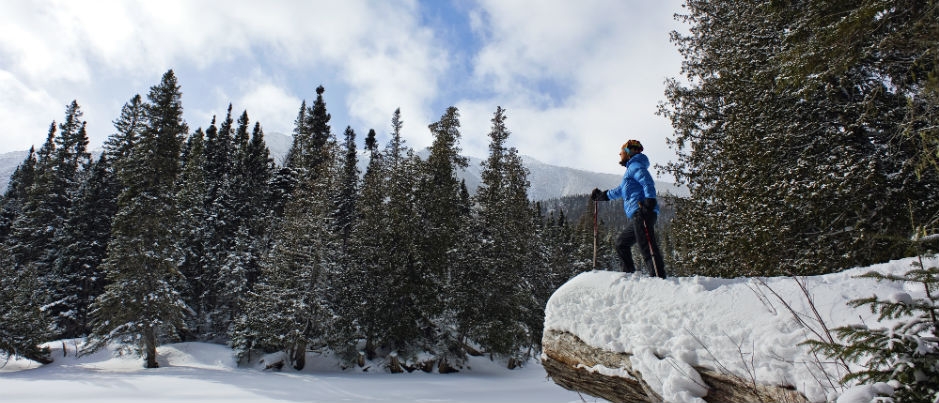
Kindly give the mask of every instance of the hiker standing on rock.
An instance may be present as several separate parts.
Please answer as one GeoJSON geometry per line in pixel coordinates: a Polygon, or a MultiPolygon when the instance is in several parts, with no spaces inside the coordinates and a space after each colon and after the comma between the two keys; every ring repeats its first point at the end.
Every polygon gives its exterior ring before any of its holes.
{"type": "Polygon", "coordinates": [[[659,211],[653,179],[648,169],[650,165],[649,158],[642,153],[643,147],[638,140],[628,140],[620,149],[620,164],[626,168],[621,184],[617,187],[604,191],[594,188],[590,198],[595,201],[605,201],[622,199],[627,220],[626,227],[616,240],[616,250],[621,260],[621,271],[631,273],[635,271],[631,250],[632,246],[638,242],[645,265],[650,275],[666,279],[664,263],[655,234],[655,225],[659,211]]]}

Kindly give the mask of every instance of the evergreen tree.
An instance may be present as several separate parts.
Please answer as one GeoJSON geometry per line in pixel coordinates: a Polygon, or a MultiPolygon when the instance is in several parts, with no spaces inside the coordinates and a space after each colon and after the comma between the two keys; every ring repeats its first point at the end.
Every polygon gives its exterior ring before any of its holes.
{"type": "Polygon", "coordinates": [[[290,365],[299,370],[305,368],[305,354],[311,349],[318,349],[328,345],[327,332],[334,317],[328,294],[339,259],[339,239],[333,231],[334,204],[328,196],[334,189],[336,176],[327,172],[319,172],[302,182],[287,205],[284,218],[276,230],[271,253],[261,263],[261,277],[245,301],[245,314],[241,316],[234,330],[233,343],[242,358],[254,349],[284,352],[290,365]]]}
{"type": "Polygon", "coordinates": [[[140,95],[136,93],[122,108],[120,117],[112,123],[117,131],[107,138],[103,146],[104,152],[116,171],[124,170],[121,162],[126,160],[130,155],[137,141],[146,127],[145,105],[140,95]]]}
{"type": "MultiPolygon", "coordinates": [[[[349,245],[350,266],[354,271],[344,305],[349,315],[355,319],[355,324],[344,330],[348,333],[363,340],[365,344],[362,352],[368,360],[376,359],[381,330],[385,325],[381,323],[382,314],[388,305],[385,296],[390,291],[384,286],[385,252],[382,243],[382,236],[387,230],[387,223],[385,211],[385,193],[388,182],[387,173],[377,142],[375,130],[370,130],[365,141],[365,147],[369,154],[369,160],[355,206],[356,221],[352,223],[349,245]]],[[[357,358],[358,351],[347,352],[357,358]]]]}
{"type": "Polygon", "coordinates": [[[19,164],[10,177],[7,188],[0,200],[0,244],[6,244],[7,239],[11,233],[14,220],[21,214],[23,204],[28,196],[27,191],[32,185],[34,181],[37,158],[34,146],[30,150],[23,162],[19,164]]]}
{"type": "MultiPolygon", "coordinates": [[[[61,239],[63,231],[67,233],[66,222],[78,193],[82,178],[90,163],[90,155],[86,150],[88,140],[79,105],[74,100],[66,109],[65,119],[58,127],[59,131],[57,136],[54,123],[50,128],[46,143],[40,151],[32,184],[26,191],[26,196],[19,215],[15,218],[7,242],[13,255],[14,265],[21,267],[31,266],[38,276],[44,296],[43,306],[54,320],[57,336],[78,336],[68,331],[75,308],[62,301],[75,298],[68,294],[68,282],[73,273],[56,271],[55,259],[63,255],[62,248],[75,239],[61,239]]],[[[80,238],[84,234],[74,234],[80,238]]]]}
{"type": "Polygon", "coordinates": [[[336,229],[341,235],[343,245],[343,249],[345,249],[349,239],[355,217],[355,207],[358,190],[359,172],[357,167],[358,159],[355,140],[355,132],[349,127],[347,127],[344,134],[344,140],[343,144],[344,150],[343,165],[340,180],[340,185],[337,203],[338,207],[335,223],[336,229]]]}
{"type": "Polygon", "coordinates": [[[425,318],[422,292],[425,277],[416,266],[419,258],[417,243],[421,230],[416,203],[415,189],[417,185],[420,162],[401,135],[403,124],[399,108],[393,113],[391,139],[382,151],[378,151],[375,137],[371,131],[365,142],[371,154],[356,207],[357,216],[352,233],[352,254],[355,258],[354,290],[357,297],[354,313],[360,337],[364,343],[364,355],[370,359],[381,356],[389,357],[389,368],[394,372],[403,371],[402,365],[416,364],[418,355],[428,349],[427,333],[429,321],[425,318]]]}
{"type": "Polygon", "coordinates": [[[290,168],[296,169],[307,164],[302,161],[302,156],[308,153],[307,149],[310,142],[310,135],[311,129],[307,126],[308,122],[307,115],[309,109],[304,99],[300,107],[297,117],[294,122],[293,141],[289,150],[285,157],[284,166],[290,168]]]}
{"type": "Polygon", "coordinates": [[[296,188],[285,203],[283,216],[274,229],[270,253],[261,262],[260,278],[244,301],[244,314],[239,316],[232,332],[232,343],[242,358],[255,349],[284,352],[290,365],[299,370],[305,366],[305,354],[312,349],[319,349],[331,344],[333,334],[330,330],[336,318],[337,302],[334,295],[341,271],[340,237],[334,232],[340,171],[337,154],[338,145],[329,128],[322,87],[317,87],[317,101],[310,110],[301,109],[288,162],[293,165],[287,168],[298,178],[296,188]]]}
{"type": "Polygon", "coordinates": [[[217,284],[223,265],[233,247],[238,229],[238,217],[235,196],[236,189],[235,164],[235,122],[232,116],[232,106],[229,104],[226,116],[215,131],[209,130],[206,137],[206,165],[205,170],[208,180],[208,189],[206,202],[205,242],[201,272],[198,278],[190,279],[198,284],[199,293],[194,297],[200,302],[194,307],[200,322],[209,326],[199,337],[209,339],[214,339],[227,333],[224,322],[214,318],[219,304],[217,284]]]}
{"type": "Polygon", "coordinates": [[[260,260],[270,241],[267,229],[271,216],[264,201],[270,198],[268,186],[271,176],[272,166],[260,124],[255,124],[252,134],[248,135],[249,120],[246,111],[239,119],[235,139],[236,152],[235,167],[233,174],[233,220],[237,226],[230,249],[223,262],[214,286],[217,290],[217,303],[212,321],[218,324],[217,331],[231,334],[233,321],[243,313],[242,298],[253,286],[260,274],[260,260]]]}
{"type": "Polygon", "coordinates": [[[937,173],[929,172],[917,177],[914,161],[918,151],[901,134],[908,93],[892,89],[891,80],[907,64],[884,38],[881,29],[893,32],[907,31],[909,21],[922,21],[894,8],[879,8],[882,2],[841,3],[777,2],[753,5],[727,1],[690,1],[685,19],[694,27],[688,36],[673,35],[685,58],[684,70],[688,80],[668,82],[668,102],[660,111],[672,120],[679,159],[668,169],[691,190],[691,197],[678,208],[673,234],[675,267],[680,272],[727,276],[746,274],[815,274],[892,259],[909,253],[909,216],[925,217],[936,210],[937,173]],[[858,20],[877,33],[869,40],[856,29],[858,20]],[[845,53],[840,38],[851,38],[844,43],[854,50],[845,53]],[[840,42],[829,47],[827,41],[840,42]]]}
{"type": "Polygon", "coordinates": [[[46,287],[53,287],[58,298],[53,305],[47,307],[51,313],[57,314],[56,324],[60,337],[71,338],[87,335],[91,330],[90,310],[94,299],[104,291],[105,275],[99,267],[106,256],[111,234],[111,220],[117,210],[117,191],[116,180],[106,153],[102,154],[90,169],[90,173],[82,184],[61,230],[56,233],[55,242],[59,247],[59,256],[54,260],[53,275],[46,287]]]}
{"type": "Polygon", "coordinates": [[[463,331],[483,349],[493,355],[506,359],[512,368],[526,360],[524,349],[540,342],[532,337],[536,331],[529,328],[526,313],[537,308],[530,279],[536,273],[528,271],[531,264],[530,241],[533,224],[527,193],[528,186],[527,172],[516,149],[505,145],[510,133],[505,124],[505,111],[498,106],[492,121],[488,159],[482,164],[481,183],[475,197],[474,222],[471,241],[466,243],[474,247],[466,252],[473,262],[463,265],[463,271],[452,275],[460,281],[455,294],[460,297],[450,303],[458,308],[463,331]],[[488,278],[487,287],[478,287],[479,278],[488,278]]]}
{"type": "Polygon", "coordinates": [[[112,238],[104,265],[108,282],[104,293],[95,300],[92,313],[94,326],[88,349],[95,350],[112,341],[124,343],[125,347],[145,356],[146,368],[157,368],[156,347],[164,337],[175,337],[178,329],[184,327],[184,316],[190,312],[174,285],[180,282],[177,263],[181,254],[174,241],[173,229],[165,224],[173,222],[178,212],[174,200],[176,179],[179,171],[180,149],[188,129],[182,118],[181,92],[173,71],[169,70],[158,85],[151,87],[144,110],[147,123],[118,177],[124,187],[118,199],[118,212],[113,219],[112,238]]]}
{"type": "Polygon", "coordinates": [[[30,266],[18,269],[13,263],[6,245],[0,244],[0,353],[19,356],[45,364],[52,362],[49,349],[39,346],[50,338],[49,322],[41,307],[41,294],[34,292],[42,287],[36,274],[30,266]]]}
{"type": "Polygon", "coordinates": [[[839,327],[834,331],[840,341],[809,340],[805,342],[816,351],[843,362],[859,363],[864,369],[849,373],[842,378],[843,384],[850,384],[854,381],[869,384],[880,382],[890,382],[900,385],[895,391],[894,402],[917,402],[934,401],[939,395],[939,324],[939,296],[935,291],[939,283],[939,267],[925,268],[920,260],[915,268],[902,275],[886,275],[872,271],[862,276],[882,281],[893,281],[921,285],[926,291],[925,297],[914,299],[908,294],[898,294],[887,300],[875,296],[854,300],[849,303],[852,307],[868,306],[872,313],[878,313],[878,322],[890,321],[894,324],[889,327],[874,327],[864,324],[839,327]]]}
{"type": "Polygon", "coordinates": [[[335,141],[330,128],[329,123],[331,116],[327,111],[325,102],[323,96],[325,90],[323,86],[318,86],[315,91],[317,96],[312,107],[308,112],[306,116],[307,121],[306,126],[310,130],[310,135],[307,152],[304,154],[307,158],[308,168],[311,172],[319,172],[322,165],[331,163],[331,156],[327,149],[330,143],[335,141]]]}
{"type": "Polygon", "coordinates": [[[206,171],[205,132],[199,127],[188,139],[181,154],[182,167],[177,186],[175,201],[179,214],[173,225],[181,257],[178,267],[181,274],[180,283],[175,285],[182,294],[186,303],[198,314],[188,317],[186,329],[191,330],[193,334],[185,334],[184,338],[201,339],[212,333],[208,321],[203,314],[207,309],[204,297],[208,291],[205,269],[206,249],[209,245],[207,224],[209,213],[208,206],[209,200],[208,193],[210,180],[206,171]]]}
{"type": "Polygon", "coordinates": [[[249,140],[239,145],[238,157],[236,167],[236,206],[238,206],[239,230],[238,242],[241,246],[236,246],[236,250],[249,253],[242,258],[246,259],[244,269],[248,288],[257,279],[259,271],[258,259],[268,247],[270,240],[268,228],[274,217],[268,202],[271,198],[270,183],[273,177],[274,165],[270,157],[270,152],[264,140],[264,134],[260,123],[255,123],[249,140]]]}
{"type": "Polygon", "coordinates": [[[461,365],[466,356],[458,332],[454,327],[453,307],[448,305],[447,297],[452,291],[451,270],[457,261],[465,255],[465,240],[461,236],[461,230],[465,227],[468,217],[461,213],[460,184],[456,175],[457,170],[467,166],[467,160],[460,155],[459,113],[456,107],[449,107],[439,121],[431,124],[429,128],[434,138],[427,160],[422,163],[416,195],[416,206],[423,230],[417,234],[418,257],[414,269],[420,274],[412,284],[415,303],[422,311],[417,325],[422,329],[420,342],[429,353],[433,354],[438,361],[438,367],[442,369],[461,365]]]}

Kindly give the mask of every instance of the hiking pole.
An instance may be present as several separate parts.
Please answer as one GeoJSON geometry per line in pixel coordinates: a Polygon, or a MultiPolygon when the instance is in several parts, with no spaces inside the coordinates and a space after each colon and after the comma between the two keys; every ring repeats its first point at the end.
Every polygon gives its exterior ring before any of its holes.
{"type": "Polygon", "coordinates": [[[593,249],[593,269],[595,270],[597,267],[597,261],[598,239],[598,205],[599,201],[594,199],[594,237],[593,242],[594,240],[593,249]]]}
{"type": "Polygon", "coordinates": [[[656,261],[655,256],[655,252],[653,246],[653,244],[649,230],[647,225],[645,215],[642,218],[643,225],[645,232],[649,249],[650,255],[655,273],[656,277],[661,277],[656,261]]]}

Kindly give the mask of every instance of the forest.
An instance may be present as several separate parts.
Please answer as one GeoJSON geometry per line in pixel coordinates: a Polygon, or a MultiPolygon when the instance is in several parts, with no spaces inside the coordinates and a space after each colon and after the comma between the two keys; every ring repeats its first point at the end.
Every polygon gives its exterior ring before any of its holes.
{"type": "Polygon", "coordinates": [[[3,196],[0,229],[3,287],[0,350],[48,363],[48,352],[37,346],[51,340],[87,337],[89,352],[115,341],[146,358],[147,367],[156,367],[155,350],[159,344],[176,340],[229,343],[241,358],[250,359],[252,353],[284,352],[291,367],[303,369],[306,352],[330,351],[350,366],[362,357],[388,359],[392,371],[421,369],[448,372],[460,369],[468,355],[488,354],[511,368],[523,364],[539,350],[544,305],[551,292],[577,272],[591,268],[592,232],[571,228],[561,213],[542,216],[540,206],[529,202],[527,174],[516,149],[505,145],[509,135],[504,110],[498,107],[492,119],[490,154],[483,167],[482,182],[472,198],[455,171],[466,163],[460,152],[459,112],[451,106],[429,129],[435,138],[428,157],[421,161],[401,136],[400,110],[391,117],[391,142],[380,147],[373,129],[364,137],[368,164],[364,174],[357,169],[356,132],[347,126],[341,138],[334,136],[321,85],[311,106],[302,103],[295,124],[292,147],[282,164],[271,161],[260,122],[251,123],[246,111],[236,118],[229,106],[227,116],[191,132],[182,118],[181,89],[171,69],[145,98],[136,95],[125,104],[98,159],[92,160],[78,102],[68,105],[63,122],[51,124],[46,142],[17,168],[3,196]]]}
{"type": "MultiPolygon", "coordinates": [[[[181,89],[171,69],[148,92],[125,103],[100,156],[92,161],[79,103],[70,103],[61,122],[50,124],[47,141],[20,164],[0,201],[0,350],[46,363],[51,359],[40,344],[52,340],[86,337],[90,350],[118,341],[156,367],[155,346],[177,340],[228,343],[243,360],[267,352],[283,352],[290,367],[302,369],[306,352],[332,352],[350,367],[363,358],[386,357],[390,371],[456,371],[470,355],[489,355],[511,368],[525,363],[539,351],[545,303],[555,289],[577,273],[593,268],[593,204],[582,198],[532,204],[527,195],[527,173],[515,148],[506,145],[510,132],[505,109],[495,108],[480,188],[471,193],[455,174],[467,161],[461,156],[459,111],[451,106],[428,128],[435,138],[426,159],[419,159],[401,136],[400,111],[391,115],[389,144],[379,145],[373,129],[364,138],[367,169],[357,171],[357,133],[349,126],[338,137],[331,127],[322,85],[310,106],[304,101],[294,122],[293,145],[284,162],[271,161],[260,123],[232,112],[192,131],[182,118],[181,89]]],[[[671,36],[683,58],[682,77],[669,78],[658,111],[675,129],[668,141],[678,155],[665,169],[690,191],[689,197],[665,200],[660,234],[670,275],[726,277],[823,274],[936,250],[939,209],[939,24],[939,5],[931,1],[868,0],[855,2],[687,0],[681,20],[691,29],[671,36]]],[[[611,242],[619,225],[606,204],[597,266],[612,266],[611,242]]]]}

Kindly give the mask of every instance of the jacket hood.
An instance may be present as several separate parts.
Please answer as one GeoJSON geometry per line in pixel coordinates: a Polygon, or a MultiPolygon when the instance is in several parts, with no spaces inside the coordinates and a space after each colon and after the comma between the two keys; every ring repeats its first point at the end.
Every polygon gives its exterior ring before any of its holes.
{"type": "Polygon", "coordinates": [[[632,156],[627,162],[627,166],[634,164],[639,164],[640,168],[648,169],[650,166],[650,162],[647,156],[641,153],[639,153],[632,156]]]}

